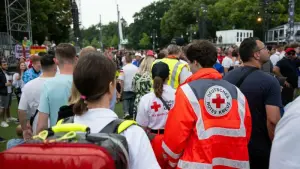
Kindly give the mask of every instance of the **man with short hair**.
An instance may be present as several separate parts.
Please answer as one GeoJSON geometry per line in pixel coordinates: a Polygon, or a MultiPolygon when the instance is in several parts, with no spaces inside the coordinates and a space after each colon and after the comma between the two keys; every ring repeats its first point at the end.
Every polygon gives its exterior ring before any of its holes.
{"type": "Polygon", "coordinates": [[[139,52],[135,53],[135,58],[133,62],[132,62],[135,66],[139,67],[139,66],[141,62],[140,62],[142,58],[142,57],[141,53],[137,53],[139,52]]]}
{"type": "Polygon", "coordinates": [[[29,82],[24,86],[19,105],[18,110],[19,108],[19,120],[22,128],[23,134],[23,138],[26,140],[30,139],[32,135],[33,133],[33,135],[37,134],[36,131],[37,115],[38,111],[37,109],[39,105],[40,99],[40,97],[45,81],[54,77],[56,73],[57,69],[56,65],[54,61],[54,55],[47,54],[42,56],[41,57],[41,65],[43,73],[41,76],[29,82]]]}
{"type": "Polygon", "coordinates": [[[0,63],[1,64],[0,77],[0,117],[2,121],[1,120],[0,126],[3,127],[7,127],[9,126],[7,122],[12,121],[16,121],[17,119],[11,117],[10,114],[10,108],[12,96],[12,76],[8,71],[8,65],[6,61],[4,60],[3,59],[0,63]]]}
{"type": "Polygon", "coordinates": [[[186,54],[190,62],[190,66],[193,74],[177,89],[175,99],[176,101],[174,106],[169,112],[167,121],[165,126],[163,142],[161,143],[164,153],[162,156],[168,161],[169,168],[183,168],[188,169],[207,168],[211,169],[216,168],[249,168],[248,148],[247,147],[250,138],[251,130],[251,117],[246,98],[237,87],[222,79],[222,75],[215,70],[213,66],[217,61],[217,52],[215,47],[210,41],[196,41],[189,45],[186,54]]]}
{"type": "Polygon", "coordinates": [[[79,57],[81,57],[91,52],[97,51],[94,47],[90,46],[88,46],[84,48],[80,51],[79,57]]]}
{"type": "Polygon", "coordinates": [[[55,61],[58,66],[60,70],[60,74],[49,80],[45,82],[42,91],[40,99],[40,103],[38,109],[39,111],[38,116],[39,116],[37,124],[37,133],[47,128],[48,128],[48,119],[50,119],[50,127],[55,125],[57,121],[59,108],[64,105],[68,104],[68,99],[70,95],[71,88],[73,79],[73,70],[77,62],[76,52],[75,48],[71,45],[66,43],[60,43],[56,48],[55,57],[56,57],[55,61]]]}
{"type": "Polygon", "coordinates": [[[160,61],[165,63],[168,64],[170,71],[170,76],[168,82],[168,86],[169,84],[172,88],[177,89],[180,85],[180,84],[184,83],[186,79],[190,76],[191,76],[191,71],[190,73],[189,67],[187,63],[180,60],[180,56],[182,55],[182,48],[176,45],[172,44],[167,47],[168,54],[169,55],[164,58],[159,60],[154,61],[153,65],[158,62],[160,62],[160,61]]]}
{"type": "Polygon", "coordinates": [[[133,91],[132,86],[132,82],[135,75],[138,71],[138,67],[132,64],[132,58],[129,54],[125,55],[125,60],[126,64],[122,69],[120,72],[119,79],[121,82],[121,94],[123,102],[124,119],[125,118],[131,118],[134,116],[133,111],[134,102],[135,98],[135,94],[133,91]]]}
{"type": "Polygon", "coordinates": [[[228,69],[233,68],[234,64],[232,53],[234,50],[232,47],[229,47],[226,51],[227,55],[223,58],[222,63],[223,68],[224,66],[224,73],[230,72],[228,71],[230,70],[228,69]]]}
{"type": "Polygon", "coordinates": [[[276,65],[278,61],[282,59],[281,55],[280,57],[281,53],[281,46],[277,45],[276,47],[275,45],[275,53],[270,56],[270,59],[274,67],[276,65]]]}
{"type": "Polygon", "coordinates": [[[250,110],[252,118],[252,132],[250,141],[248,146],[250,161],[250,168],[268,169],[270,153],[272,142],[276,125],[280,119],[281,96],[279,83],[275,77],[260,70],[263,64],[269,60],[269,52],[263,42],[260,41],[255,38],[246,38],[241,44],[239,48],[240,56],[245,66],[237,68],[229,72],[224,78],[224,79],[240,88],[242,92],[248,100],[250,110]]]}
{"type": "Polygon", "coordinates": [[[285,86],[282,91],[282,103],[284,106],[293,101],[294,95],[294,91],[298,86],[298,67],[300,67],[300,61],[298,58],[297,60],[296,51],[293,49],[295,48],[288,48],[285,50],[285,54],[286,56],[284,58],[277,62],[276,66],[274,66],[273,70],[276,75],[279,76],[287,77],[285,84],[285,86]]]}
{"type": "Polygon", "coordinates": [[[25,84],[34,79],[40,76],[42,72],[39,70],[41,69],[40,56],[38,55],[32,55],[30,59],[31,59],[32,65],[32,67],[26,71],[24,73],[22,79],[24,81],[24,85],[25,84]]]}

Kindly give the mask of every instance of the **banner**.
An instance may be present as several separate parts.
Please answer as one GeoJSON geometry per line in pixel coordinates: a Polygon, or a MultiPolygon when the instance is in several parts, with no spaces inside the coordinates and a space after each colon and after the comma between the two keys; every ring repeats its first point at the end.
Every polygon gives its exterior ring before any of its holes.
{"type": "Polygon", "coordinates": [[[41,52],[47,52],[47,48],[44,46],[31,46],[30,50],[30,54],[37,54],[41,52]]]}
{"type": "Polygon", "coordinates": [[[15,58],[20,59],[22,56],[23,58],[23,47],[21,45],[17,44],[16,46],[15,44],[14,54],[15,52],[15,58]]]}
{"type": "Polygon", "coordinates": [[[25,56],[25,58],[30,58],[31,52],[30,46],[28,46],[24,47],[18,44],[16,45],[15,46],[15,51],[14,49],[15,56],[18,60],[19,59],[25,56]]]}

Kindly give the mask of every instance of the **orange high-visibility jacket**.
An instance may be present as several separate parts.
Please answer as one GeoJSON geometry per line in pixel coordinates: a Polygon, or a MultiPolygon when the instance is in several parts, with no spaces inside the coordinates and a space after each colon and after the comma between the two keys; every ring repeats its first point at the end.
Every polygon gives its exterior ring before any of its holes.
{"type": "Polygon", "coordinates": [[[179,87],[176,93],[175,104],[173,108],[169,113],[167,122],[165,128],[164,139],[162,145],[164,156],[168,164],[168,168],[193,169],[245,169],[249,169],[248,144],[251,133],[251,117],[250,112],[246,98],[237,87],[226,81],[222,80],[222,76],[215,70],[210,68],[202,68],[195,74],[190,77],[183,85],[179,87]]]}

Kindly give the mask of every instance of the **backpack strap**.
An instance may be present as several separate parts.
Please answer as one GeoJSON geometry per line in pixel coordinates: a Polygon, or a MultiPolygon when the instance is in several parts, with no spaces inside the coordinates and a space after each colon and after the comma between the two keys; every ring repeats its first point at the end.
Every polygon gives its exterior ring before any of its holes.
{"type": "Polygon", "coordinates": [[[246,78],[253,72],[259,69],[256,69],[258,68],[252,67],[239,79],[239,81],[235,84],[239,89],[240,87],[246,78]]]}
{"type": "Polygon", "coordinates": [[[37,110],[39,109],[37,109],[34,115],[30,117],[30,125],[32,126],[35,118],[37,115],[39,111],[37,110]]]}
{"type": "MultiPolygon", "coordinates": [[[[115,119],[117,120],[114,120],[104,127],[99,133],[112,133],[119,134],[126,130],[127,129],[131,126],[133,125],[137,125],[137,122],[133,120],[115,119]]],[[[72,116],[67,118],[59,120],[56,125],[59,125],[69,123],[74,123],[74,116],[72,116]]]]}
{"type": "Polygon", "coordinates": [[[158,97],[162,102],[163,104],[167,109],[168,110],[170,111],[170,107],[162,97],[158,97]]]}
{"type": "Polygon", "coordinates": [[[119,134],[121,133],[131,126],[135,124],[135,125],[138,123],[132,120],[117,119],[115,120],[114,120],[104,127],[99,133],[114,133],[119,134]]]}
{"type": "Polygon", "coordinates": [[[64,119],[59,120],[56,124],[57,125],[69,123],[74,123],[74,116],[69,117],[64,119]]]}

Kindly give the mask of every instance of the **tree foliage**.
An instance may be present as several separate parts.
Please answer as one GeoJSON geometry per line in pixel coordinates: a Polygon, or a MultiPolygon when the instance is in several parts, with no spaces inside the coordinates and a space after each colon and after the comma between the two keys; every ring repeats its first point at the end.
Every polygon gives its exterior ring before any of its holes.
{"type": "MultiPolygon", "coordinates": [[[[72,20],[71,9],[70,4],[70,0],[32,0],[30,1],[32,28],[33,40],[37,40],[40,44],[44,42],[46,36],[48,36],[49,40],[53,40],[57,43],[61,42],[65,42],[69,40],[70,24],[71,26],[72,20]]],[[[5,8],[4,0],[0,2],[0,32],[6,32],[6,24],[5,8]]],[[[23,36],[29,36],[22,33],[18,34],[14,34],[14,38],[17,40],[23,39],[23,36]]]]}
{"type": "MultiPolygon", "coordinates": [[[[183,36],[187,41],[192,32],[192,38],[199,38],[199,22],[205,23],[206,27],[205,38],[215,38],[216,31],[220,30],[239,29],[245,29],[254,30],[254,35],[262,38],[263,31],[286,23],[288,22],[288,0],[274,0],[266,6],[263,5],[264,0],[179,0],[161,0],[152,3],[133,15],[135,21],[128,26],[126,20],[125,23],[123,32],[130,42],[126,47],[135,49],[144,48],[151,48],[151,40],[150,36],[157,36],[158,47],[163,47],[168,44],[169,44],[172,38],[183,36]],[[206,6],[207,12],[203,12],[202,5],[206,6]],[[259,17],[263,18],[262,22],[256,21],[259,17]]],[[[102,41],[105,47],[112,46],[117,48],[118,36],[118,29],[117,22],[113,22],[102,26],[102,41]]],[[[92,26],[87,29],[83,30],[84,38],[91,42],[96,35],[98,41],[100,33],[97,26],[92,26]]],[[[300,0],[296,0],[295,9],[295,22],[300,22],[300,0]]],[[[201,31],[203,31],[201,26],[201,31]]]]}
{"type": "Polygon", "coordinates": [[[130,24],[128,30],[129,28],[129,34],[128,39],[130,44],[128,45],[131,47],[137,49],[139,48],[139,42],[142,37],[144,32],[145,34],[152,35],[155,31],[158,37],[158,42],[159,46],[164,45],[170,41],[165,39],[161,37],[160,26],[160,22],[166,11],[168,11],[173,0],[162,0],[160,1],[154,2],[147,6],[143,8],[138,12],[134,14],[134,23],[130,24]]]}
{"type": "Polygon", "coordinates": [[[37,40],[40,44],[44,42],[45,36],[48,36],[50,41],[55,39],[56,43],[63,42],[67,42],[69,39],[69,34],[70,26],[72,22],[72,18],[70,6],[70,0],[31,0],[31,16],[32,24],[33,40],[37,40]]]}
{"type": "MultiPolygon", "coordinates": [[[[206,17],[205,21],[207,28],[206,38],[213,37],[215,36],[215,32],[219,30],[238,29],[247,29],[254,30],[255,35],[259,37],[264,29],[271,28],[288,22],[288,0],[277,0],[264,6],[262,0],[251,0],[253,1],[245,0],[187,0],[183,1],[179,0],[175,0],[170,9],[165,14],[161,23],[161,29],[164,37],[170,38],[184,34],[188,30],[190,25],[197,30],[197,10],[200,10],[200,19],[206,17]],[[201,9],[201,4],[205,4],[207,7],[207,14],[203,13],[201,9]],[[265,22],[268,21],[268,24],[257,22],[257,17],[262,17],[265,22]]],[[[295,21],[300,21],[300,1],[296,1],[295,10],[296,12],[295,21]]]]}
{"type": "MultiPolygon", "coordinates": [[[[102,30],[102,41],[104,48],[111,47],[115,47],[115,49],[118,45],[119,40],[118,39],[118,26],[117,22],[110,22],[109,24],[101,26],[102,30]]],[[[96,42],[100,42],[100,26],[98,23],[97,25],[93,25],[86,29],[82,29],[81,31],[83,36],[83,41],[88,42],[92,42],[94,39],[98,41],[96,42]]],[[[100,46],[100,43],[99,44],[100,46]]]]}
{"type": "Polygon", "coordinates": [[[139,44],[140,48],[144,49],[149,48],[150,42],[150,38],[145,32],[144,34],[143,32],[142,37],[139,42],[139,44]]]}
{"type": "Polygon", "coordinates": [[[101,46],[99,39],[98,41],[96,37],[94,37],[91,42],[91,46],[92,46],[98,49],[102,47],[101,46]]]}

